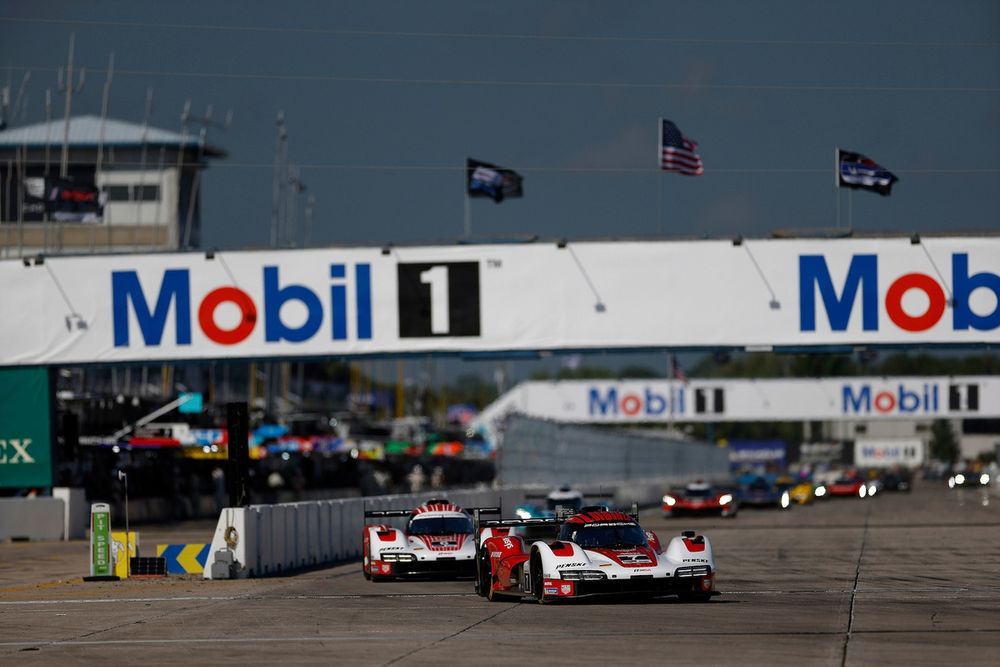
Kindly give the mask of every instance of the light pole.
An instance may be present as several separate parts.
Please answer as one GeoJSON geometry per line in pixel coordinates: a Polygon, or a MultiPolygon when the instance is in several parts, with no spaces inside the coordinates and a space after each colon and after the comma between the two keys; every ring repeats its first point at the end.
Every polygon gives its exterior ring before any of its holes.
{"type": "Polygon", "coordinates": [[[126,558],[127,576],[131,576],[131,559],[130,536],[129,528],[128,505],[128,493],[127,474],[122,470],[118,470],[118,479],[123,482],[124,492],[124,505],[126,536],[126,558]]]}

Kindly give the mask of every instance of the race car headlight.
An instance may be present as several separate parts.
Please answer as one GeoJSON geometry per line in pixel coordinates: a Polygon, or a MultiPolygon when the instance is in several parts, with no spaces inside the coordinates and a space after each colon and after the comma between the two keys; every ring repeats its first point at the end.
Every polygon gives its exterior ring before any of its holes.
{"type": "Polygon", "coordinates": [[[875,485],[870,485],[868,488],[868,494],[869,496],[873,496],[876,494],[877,488],[875,485]]]}
{"type": "Polygon", "coordinates": [[[564,580],[599,580],[608,578],[604,572],[592,570],[567,570],[560,572],[560,577],[564,580]]]}
{"type": "Polygon", "coordinates": [[[985,485],[989,484],[990,480],[990,476],[986,473],[982,473],[980,476],[979,481],[981,485],[985,485]]]}
{"type": "Polygon", "coordinates": [[[954,480],[956,484],[964,484],[965,482],[965,476],[962,474],[959,474],[955,475],[954,480]]]}
{"type": "Polygon", "coordinates": [[[782,493],[781,500],[781,505],[783,509],[789,507],[790,501],[790,494],[786,491],[782,493]]]}
{"type": "Polygon", "coordinates": [[[669,495],[665,495],[663,498],[663,503],[669,506],[674,506],[676,503],[676,499],[673,497],[669,495]]]}
{"type": "Polygon", "coordinates": [[[533,517],[530,512],[522,508],[516,508],[515,512],[519,519],[529,519],[533,517]]]}
{"type": "Polygon", "coordinates": [[[859,489],[858,492],[860,498],[865,498],[867,494],[867,488],[866,486],[862,484],[859,489]]]}
{"type": "Polygon", "coordinates": [[[955,478],[951,476],[948,480],[948,484],[949,488],[954,488],[955,484],[955,478]]]}
{"type": "Polygon", "coordinates": [[[814,493],[816,497],[821,497],[825,495],[826,494],[826,490],[825,486],[821,485],[817,487],[816,488],[814,492],[814,493]]]}
{"type": "Polygon", "coordinates": [[[415,556],[413,554],[399,553],[387,553],[379,555],[381,560],[387,562],[411,562],[415,560],[415,556]]]}
{"type": "Polygon", "coordinates": [[[730,494],[724,494],[719,498],[718,503],[721,505],[725,505],[731,503],[733,500],[733,496],[730,494]]]}

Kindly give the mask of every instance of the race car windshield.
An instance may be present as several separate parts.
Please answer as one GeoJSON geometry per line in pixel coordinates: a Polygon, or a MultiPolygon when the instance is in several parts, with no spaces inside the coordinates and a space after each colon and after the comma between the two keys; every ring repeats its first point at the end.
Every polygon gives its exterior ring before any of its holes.
{"type": "Polygon", "coordinates": [[[618,547],[630,547],[649,546],[644,531],[636,524],[627,524],[623,523],[615,525],[588,525],[580,526],[565,524],[562,529],[560,536],[561,539],[572,541],[584,548],[601,547],[613,548],[618,547]]]}
{"type": "Polygon", "coordinates": [[[712,493],[711,489],[695,488],[697,489],[686,489],[685,495],[692,498],[699,498],[710,497],[712,493]]]}
{"type": "Polygon", "coordinates": [[[473,528],[471,520],[466,517],[431,517],[411,520],[408,529],[410,534],[415,535],[446,535],[463,533],[468,534],[473,532],[473,528]]]}

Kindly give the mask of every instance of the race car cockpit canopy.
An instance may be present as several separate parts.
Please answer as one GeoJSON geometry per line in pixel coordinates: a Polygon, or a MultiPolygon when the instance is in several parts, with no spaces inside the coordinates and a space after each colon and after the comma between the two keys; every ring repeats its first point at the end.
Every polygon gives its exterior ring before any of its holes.
{"type": "Polygon", "coordinates": [[[473,533],[473,526],[472,521],[467,515],[439,516],[431,516],[415,515],[408,523],[407,532],[411,535],[440,535],[469,534],[473,533]]]}
{"type": "Polygon", "coordinates": [[[560,539],[574,542],[584,548],[604,547],[609,548],[631,548],[648,546],[646,534],[631,515],[616,511],[596,511],[574,515],[565,521],[560,531],[560,539]]]}

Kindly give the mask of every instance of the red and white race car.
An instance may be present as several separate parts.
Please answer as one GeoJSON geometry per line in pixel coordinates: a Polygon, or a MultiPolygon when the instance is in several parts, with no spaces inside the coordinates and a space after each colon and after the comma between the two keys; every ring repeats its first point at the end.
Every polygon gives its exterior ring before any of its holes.
{"type": "MultiPolygon", "coordinates": [[[[468,512],[444,499],[430,499],[418,507],[402,510],[364,511],[365,518],[410,517],[404,530],[387,524],[365,525],[363,532],[363,573],[366,578],[374,580],[389,580],[403,576],[474,576],[476,545],[473,536],[473,521],[468,512]]],[[[499,514],[499,508],[476,508],[480,514],[499,514]]]]}
{"type": "Polygon", "coordinates": [[[711,545],[705,537],[687,530],[663,546],[654,532],[642,530],[634,513],[586,508],[567,518],[550,518],[480,521],[476,515],[481,544],[477,561],[476,591],[493,601],[503,597],[532,597],[540,602],[603,595],[623,595],[647,597],[675,595],[686,601],[708,601],[714,594],[715,563],[711,545]],[[520,534],[525,530],[536,530],[543,526],[559,527],[557,538],[532,540],[520,534]]]}
{"type": "Polygon", "coordinates": [[[730,490],[715,488],[705,482],[695,482],[688,485],[682,489],[669,491],[662,499],[662,509],[665,517],[675,517],[684,514],[713,514],[725,517],[735,517],[737,513],[739,504],[738,495],[730,490]]]}

